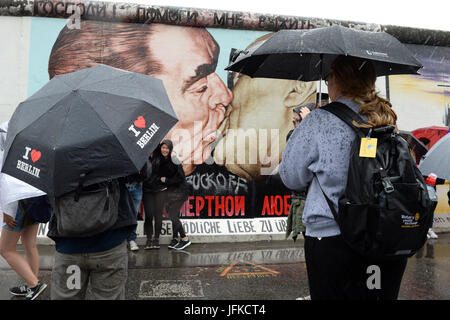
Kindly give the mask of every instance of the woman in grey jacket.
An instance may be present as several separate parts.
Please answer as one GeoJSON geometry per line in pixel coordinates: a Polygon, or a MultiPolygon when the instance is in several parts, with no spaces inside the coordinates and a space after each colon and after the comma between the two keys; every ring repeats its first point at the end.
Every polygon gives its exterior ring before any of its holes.
{"type": "MultiPolygon", "coordinates": [[[[332,201],[337,212],[338,200],[346,188],[351,145],[356,135],[348,125],[331,113],[319,108],[313,110],[294,131],[285,148],[280,166],[280,176],[288,189],[301,190],[309,185],[308,193],[303,215],[303,222],[306,227],[305,242],[305,255],[311,299],[397,299],[401,280],[406,264],[406,258],[390,263],[376,263],[381,270],[381,289],[369,290],[366,284],[369,276],[368,271],[371,264],[352,251],[340,237],[340,229],[321,191],[320,186],[332,201]]],[[[395,125],[397,117],[391,106],[390,102],[378,96],[375,87],[376,74],[372,64],[368,61],[346,56],[338,56],[333,63],[328,78],[328,91],[331,101],[337,101],[345,104],[360,115],[367,123],[367,127],[376,127],[384,125],[395,125]]]]}

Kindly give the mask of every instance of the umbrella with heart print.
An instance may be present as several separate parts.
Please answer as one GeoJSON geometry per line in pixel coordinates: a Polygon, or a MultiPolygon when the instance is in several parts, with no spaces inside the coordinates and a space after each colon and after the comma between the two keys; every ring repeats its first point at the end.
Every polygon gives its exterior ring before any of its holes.
{"type": "Polygon", "coordinates": [[[142,74],[130,72],[103,65],[98,65],[94,67],[56,76],[37,92],[18,106],[9,122],[2,172],[17,178],[53,196],[58,196],[76,189],[80,181],[80,176],[84,176],[83,185],[88,185],[133,174],[142,169],[148,157],[178,120],[173,109],[162,81],[142,74]]]}

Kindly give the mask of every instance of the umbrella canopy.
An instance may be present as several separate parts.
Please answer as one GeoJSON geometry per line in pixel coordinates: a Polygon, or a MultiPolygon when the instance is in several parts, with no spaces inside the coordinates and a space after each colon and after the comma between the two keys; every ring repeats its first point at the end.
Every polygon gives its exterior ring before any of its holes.
{"type": "Polygon", "coordinates": [[[421,163],[419,164],[419,168],[423,175],[427,176],[432,173],[436,174],[438,178],[450,180],[450,134],[447,134],[438,141],[428,152],[425,156],[421,163]]]}
{"type": "MultiPolygon", "coordinates": [[[[40,196],[46,194],[41,191],[29,185],[22,181],[10,176],[6,174],[0,173],[0,213],[4,213],[3,212],[14,218],[15,218],[17,210],[17,201],[23,199],[35,197],[40,196]]],[[[3,122],[5,123],[0,124],[0,149],[3,150],[5,145],[8,128],[8,122],[3,122]]],[[[3,159],[3,154],[1,151],[0,156],[0,170],[1,170],[3,159]]],[[[4,214],[0,214],[1,217],[4,214]]]]}
{"type": "Polygon", "coordinates": [[[416,138],[427,143],[428,147],[428,148],[432,148],[436,142],[437,142],[450,131],[449,127],[433,126],[428,126],[430,127],[419,128],[412,131],[411,132],[416,138]]]}
{"type": "Polygon", "coordinates": [[[141,170],[150,154],[177,121],[176,116],[161,80],[144,75],[130,72],[103,65],[98,66],[62,75],[56,76],[37,92],[18,106],[10,120],[2,171],[35,187],[50,195],[58,196],[76,189],[80,181],[80,175],[85,174],[84,186],[132,174],[141,170]]]}
{"type": "Polygon", "coordinates": [[[409,131],[400,130],[399,133],[408,143],[410,147],[414,152],[416,156],[416,162],[418,163],[423,156],[428,152],[428,148],[419,140],[409,131]]]}
{"type": "Polygon", "coordinates": [[[339,55],[346,55],[371,60],[374,65],[377,76],[400,74],[416,74],[422,65],[403,44],[394,37],[384,32],[371,32],[352,29],[341,26],[333,26],[329,27],[307,30],[280,30],[258,46],[253,47],[246,51],[242,51],[225,70],[243,73],[252,77],[260,77],[310,81],[320,80],[328,76],[332,61],[339,55]]]}

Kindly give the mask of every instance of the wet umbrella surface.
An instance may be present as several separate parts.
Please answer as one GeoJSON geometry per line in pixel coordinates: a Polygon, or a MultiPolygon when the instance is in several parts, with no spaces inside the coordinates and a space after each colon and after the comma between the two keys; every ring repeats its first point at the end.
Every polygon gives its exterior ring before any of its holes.
{"type": "Polygon", "coordinates": [[[450,134],[447,134],[436,143],[428,152],[425,156],[423,160],[419,165],[419,168],[423,175],[427,176],[432,173],[436,174],[440,178],[450,180],[450,134]]]}
{"type": "Polygon", "coordinates": [[[4,163],[2,171],[27,183],[51,195],[58,196],[76,189],[81,175],[85,173],[84,186],[132,174],[141,170],[150,154],[177,121],[162,81],[145,75],[129,72],[103,65],[98,66],[55,77],[36,93],[18,106],[10,121],[5,151],[4,163]]]}
{"type": "Polygon", "coordinates": [[[384,32],[371,32],[352,29],[341,26],[333,26],[329,27],[307,30],[281,30],[270,37],[260,45],[253,47],[246,51],[242,51],[234,57],[234,61],[225,70],[243,73],[253,77],[260,77],[286,79],[306,81],[312,81],[327,78],[332,61],[339,55],[347,55],[364,59],[371,60],[378,76],[398,74],[415,74],[423,66],[402,43],[392,36],[384,32]]]}

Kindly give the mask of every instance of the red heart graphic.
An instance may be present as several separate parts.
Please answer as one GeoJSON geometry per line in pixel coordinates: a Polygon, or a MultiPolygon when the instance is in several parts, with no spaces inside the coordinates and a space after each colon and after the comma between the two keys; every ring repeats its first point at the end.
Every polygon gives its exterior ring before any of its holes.
{"type": "Polygon", "coordinates": [[[31,158],[33,162],[34,162],[38,161],[41,157],[41,152],[33,149],[31,152],[31,158]]]}
{"type": "Polygon", "coordinates": [[[145,120],[143,116],[139,116],[137,120],[134,121],[134,125],[139,128],[145,128],[146,125],[145,120]]]}

